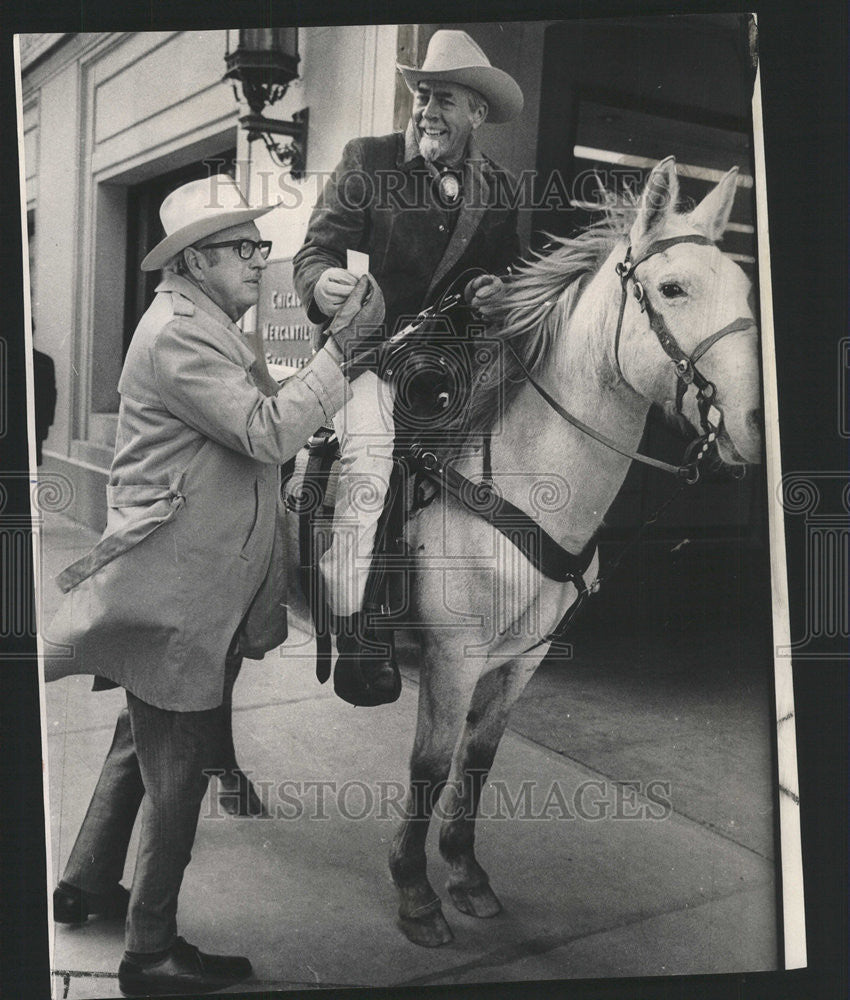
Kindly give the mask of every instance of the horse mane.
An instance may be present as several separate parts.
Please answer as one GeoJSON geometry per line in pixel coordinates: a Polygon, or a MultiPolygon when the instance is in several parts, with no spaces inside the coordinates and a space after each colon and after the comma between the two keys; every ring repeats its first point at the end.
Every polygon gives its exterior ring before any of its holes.
{"type": "Polygon", "coordinates": [[[465,439],[487,433],[506,412],[526,380],[522,367],[534,374],[542,368],[563,331],[585,286],[629,229],[636,213],[636,205],[606,207],[600,221],[593,223],[574,237],[561,237],[544,234],[548,241],[541,252],[529,254],[505,280],[506,286],[500,318],[486,329],[485,338],[502,342],[502,347],[488,364],[473,371],[473,384],[462,427],[465,439]]]}

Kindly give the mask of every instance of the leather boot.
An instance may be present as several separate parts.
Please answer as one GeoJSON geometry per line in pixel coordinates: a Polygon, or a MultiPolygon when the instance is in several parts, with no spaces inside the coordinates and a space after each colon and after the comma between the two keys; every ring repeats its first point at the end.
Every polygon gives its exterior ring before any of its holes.
{"type": "Polygon", "coordinates": [[[375,629],[366,626],[366,612],[343,618],[334,618],[333,630],[337,638],[337,659],[334,671],[334,690],[339,697],[352,705],[371,707],[396,701],[401,693],[401,677],[395,658],[392,629],[382,629],[379,636],[375,629]]]}

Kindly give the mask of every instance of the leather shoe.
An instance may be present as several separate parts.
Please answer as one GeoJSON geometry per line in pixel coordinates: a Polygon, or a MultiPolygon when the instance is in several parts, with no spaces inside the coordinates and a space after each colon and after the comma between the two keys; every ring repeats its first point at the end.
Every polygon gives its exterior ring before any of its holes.
{"type": "Polygon", "coordinates": [[[162,996],[174,994],[189,995],[213,992],[243,981],[252,975],[252,966],[247,958],[235,956],[219,956],[202,953],[198,948],[186,942],[182,937],[178,937],[163,957],[149,965],[124,957],[119,965],[118,980],[119,988],[124,996],[135,997],[162,996]]]}
{"type": "Polygon", "coordinates": [[[377,638],[374,630],[365,627],[362,614],[336,622],[338,656],[334,672],[334,690],[339,697],[352,705],[370,707],[394,702],[399,698],[401,690],[401,676],[395,659],[391,630],[386,630],[386,637],[377,638]]]}
{"type": "Polygon", "coordinates": [[[130,892],[119,883],[109,893],[94,895],[60,881],[53,893],[53,906],[54,920],[59,923],[74,925],[82,925],[90,915],[100,915],[108,918],[123,919],[126,915],[129,903],[130,892]]]}

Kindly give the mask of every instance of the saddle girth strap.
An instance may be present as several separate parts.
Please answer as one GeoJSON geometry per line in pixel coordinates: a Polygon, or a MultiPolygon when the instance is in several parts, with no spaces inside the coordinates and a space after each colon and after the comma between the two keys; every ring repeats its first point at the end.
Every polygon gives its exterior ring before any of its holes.
{"type": "Polygon", "coordinates": [[[482,518],[498,530],[516,546],[538,571],[548,578],[563,583],[571,581],[580,593],[587,589],[583,576],[592,560],[596,547],[593,537],[575,556],[566,550],[528,514],[500,496],[488,482],[475,483],[447,464],[441,463],[435,454],[415,444],[409,451],[424,473],[471,512],[482,518]]]}

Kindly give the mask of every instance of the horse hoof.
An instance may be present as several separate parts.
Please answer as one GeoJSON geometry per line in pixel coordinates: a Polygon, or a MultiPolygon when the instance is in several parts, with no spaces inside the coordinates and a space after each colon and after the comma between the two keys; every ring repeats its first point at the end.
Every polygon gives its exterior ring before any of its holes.
{"type": "Polygon", "coordinates": [[[440,909],[421,917],[410,917],[399,914],[398,925],[407,938],[413,943],[423,947],[436,948],[450,943],[454,938],[453,932],[440,909]]]}
{"type": "Polygon", "coordinates": [[[475,886],[447,885],[453,903],[458,910],[467,915],[482,918],[489,918],[501,913],[502,907],[500,902],[488,883],[475,886]]]}

